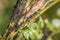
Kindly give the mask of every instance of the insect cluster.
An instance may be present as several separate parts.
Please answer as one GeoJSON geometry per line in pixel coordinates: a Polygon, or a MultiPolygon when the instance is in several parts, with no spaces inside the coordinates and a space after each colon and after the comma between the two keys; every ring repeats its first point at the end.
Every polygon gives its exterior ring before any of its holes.
{"type": "Polygon", "coordinates": [[[20,29],[21,25],[23,25],[25,21],[26,23],[27,21],[30,22],[31,18],[35,17],[35,15],[37,15],[39,11],[43,9],[50,4],[53,0],[46,0],[48,1],[42,0],[37,0],[33,2],[32,3],[30,6],[26,7],[27,3],[28,5],[28,0],[17,0],[16,5],[14,7],[11,18],[10,17],[10,22],[7,27],[7,31],[8,29],[6,36],[7,37],[13,32],[15,32],[20,29]]]}

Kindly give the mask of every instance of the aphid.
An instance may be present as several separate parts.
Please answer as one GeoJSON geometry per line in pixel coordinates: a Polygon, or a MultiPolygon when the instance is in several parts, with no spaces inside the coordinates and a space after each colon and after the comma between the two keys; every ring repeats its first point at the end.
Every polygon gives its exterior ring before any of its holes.
{"type": "MultiPolygon", "coordinates": [[[[23,23],[27,21],[30,22],[31,18],[32,18],[37,14],[38,14],[39,11],[43,9],[42,8],[48,6],[48,5],[47,4],[49,4],[53,1],[48,1],[50,0],[46,1],[49,3],[46,4],[46,2],[44,2],[44,3],[41,7],[41,8],[38,8],[38,10],[34,12],[33,10],[34,14],[33,12],[32,15],[26,15],[29,14],[29,13],[31,10],[28,12],[26,13],[28,14],[25,14],[25,20],[19,23],[21,24],[18,26],[22,26],[20,25],[25,24],[23,23]],[[26,17],[27,16],[29,17],[26,17]]],[[[34,7],[35,7],[35,6],[34,5],[34,7]]],[[[32,6],[32,8],[33,8],[33,7],[32,6]]],[[[22,18],[22,20],[23,20],[23,19],[22,18]]]]}
{"type": "Polygon", "coordinates": [[[48,1],[40,8],[34,13],[29,17],[28,18],[27,20],[29,21],[29,20],[41,10],[46,7],[49,3],[53,1],[54,0],[50,0],[48,1]]]}
{"type": "Polygon", "coordinates": [[[55,0],[48,0],[44,5],[44,7],[43,5],[41,9],[43,9],[47,6],[52,2],[55,0]]]}
{"type": "Polygon", "coordinates": [[[44,2],[43,0],[41,2],[40,0],[38,1],[33,4],[32,5],[29,11],[28,13],[27,11],[24,21],[33,14],[35,14],[33,13],[39,9],[39,8],[43,6],[44,2]]]}
{"type": "Polygon", "coordinates": [[[10,23],[13,23],[11,22],[15,21],[15,25],[23,15],[22,13],[23,13],[26,3],[27,0],[23,2],[21,1],[23,0],[17,0],[17,2],[14,8],[12,15],[10,19],[10,23]],[[22,8],[21,9],[21,7],[22,7],[22,8]]]}
{"type": "Polygon", "coordinates": [[[18,24],[17,24],[19,20],[23,15],[22,13],[23,13],[27,0],[23,1],[21,0],[17,0],[17,2],[12,13],[12,15],[10,19],[10,23],[9,23],[7,28],[8,30],[7,35],[6,33],[7,36],[6,37],[10,36],[8,35],[11,34],[11,32],[17,30],[18,28],[18,24]],[[14,21],[14,26],[13,24],[14,21]],[[22,8],[21,9],[21,7],[22,7],[22,8]],[[10,25],[11,24],[13,25],[10,25]]]}

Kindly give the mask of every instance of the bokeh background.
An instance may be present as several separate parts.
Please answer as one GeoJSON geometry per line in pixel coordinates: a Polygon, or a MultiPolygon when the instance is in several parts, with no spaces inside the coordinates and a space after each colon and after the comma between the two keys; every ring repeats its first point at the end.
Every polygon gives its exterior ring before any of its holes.
{"type": "Polygon", "coordinates": [[[9,20],[12,13],[13,8],[16,2],[16,0],[0,0],[0,33],[4,31],[5,30],[7,25],[8,25],[9,20]]]}
{"type": "MultiPolygon", "coordinates": [[[[46,29],[50,30],[52,33],[48,38],[50,40],[60,40],[60,3],[58,3],[56,4],[50,8],[44,13],[39,17],[43,18],[41,20],[44,22],[40,25],[39,23],[40,26],[43,25],[44,25],[43,28],[46,29]],[[43,24],[43,23],[44,23],[45,24],[43,24]]],[[[5,32],[6,29],[9,22],[9,20],[13,10],[13,8],[17,0],[0,0],[0,35],[5,32]]],[[[40,30],[40,31],[44,31],[45,32],[44,30],[40,30]]]]}

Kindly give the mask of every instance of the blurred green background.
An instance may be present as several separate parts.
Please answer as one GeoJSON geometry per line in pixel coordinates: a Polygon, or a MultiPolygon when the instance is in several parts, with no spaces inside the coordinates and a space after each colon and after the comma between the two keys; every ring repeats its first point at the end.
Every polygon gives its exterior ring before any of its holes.
{"type": "Polygon", "coordinates": [[[0,0],[0,33],[5,31],[6,29],[7,24],[8,25],[9,20],[12,13],[13,8],[16,2],[16,0],[0,0]]]}
{"type": "MultiPolygon", "coordinates": [[[[53,31],[52,35],[53,34],[54,35],[50,37],[54,38],[51,40],[60,40],[59,36],[60,38],[60,3],[58,3],[56,4],[46,11],[45,13],[41,15],[42,18],[46,23],[43,25],[46,25],[49,30],[53,31]],[[49,22],[47,22],[47,21],[48,21],[49,22]]],[[[16,0],[0,0],[0,34],[5,32],[7,26],[9,22],[9,20],[13,10],[13,8],[16,2],[16,0]]],[[[46,26],[44,26],[44,27],[45,27],[46,26]]]]}

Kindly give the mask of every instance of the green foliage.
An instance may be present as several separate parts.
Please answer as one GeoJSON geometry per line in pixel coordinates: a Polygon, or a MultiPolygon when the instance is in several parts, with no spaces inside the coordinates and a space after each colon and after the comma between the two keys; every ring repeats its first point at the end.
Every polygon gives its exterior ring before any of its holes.
{"type": "Polygon", "coordinates": [[[42,21],[41,22],[42,19],[40,17],[39,21],[28,25],[27,27],[21,30],[19,30],[20,34],[21,32],[24,37],[23,38],[27,40],[31,40],[29,39],[34,40],[41,39],[42,35],[43,37],[42,27],[43,29],[43,23],[41,23],[42,21]],[[38,25],[42,24],[41,25],[41,26],[38,25]],[[39,36],[40,38],[38,38],[39,36]]]}

